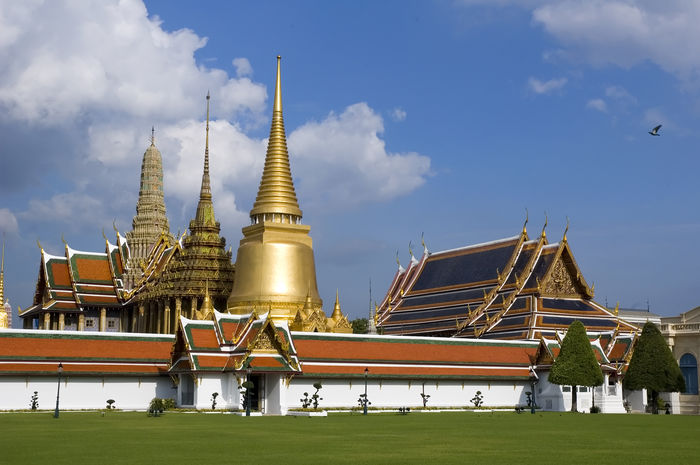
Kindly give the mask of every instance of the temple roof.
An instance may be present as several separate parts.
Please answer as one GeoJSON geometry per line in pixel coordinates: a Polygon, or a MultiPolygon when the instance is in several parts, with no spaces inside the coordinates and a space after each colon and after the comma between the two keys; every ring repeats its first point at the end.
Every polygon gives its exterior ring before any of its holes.
{"type": "Polygon", "coordinates": [[[259,316],[255,312],[245,315],[237,315],[223,314],[215,311],[209,320],[193,320],[181,317],[176,334],[176,341],[173,349],[171,363],[171,372],[241,371],[250,368],[258,372],[278,372],[295,373],[300,370],[295,347],[286,324],[273,321],[267,313],[259,316]]]}
{"type": "Polygon", "coordinates": [[[36,330],[0,330],[0,375],[26,375],[43,374],[56,375],[58,362],[62,363],[65,375],[75,376],[86,375],[161,375],[167,372],[170,353],[174,339],[172,335],[155,335],[118,333],[36,330]]]}
{"type": "Polygon", "coordinates": [[[549,244],[544,229],[539,238],[530,240],[524,227],[520,235],[495,241],[433,253],[425,252],[419,260],[412,258],[407,268],[399,268],[377,312],[377,325],[387,334],[447,336],[507,339],[535,339],[544,334],[551,335],[557,330],[565,329],[573,320],[581,320],[589,331],[611,331],[617,328],[629,332],[635,331],[633,327],[623,322],[609,310],[592,301],[593,291],[586,282],[574,258],[565,235],[562,241],[549,244]]]}
{"type": "Polygon", "coordinates": [[[419,379],[428,378],[476,379],[481,378],[508,379],[529,379],[539,344],[534,341],[488,341],[447,338],[374,335],[340,335],[324,333],[313,333],[291,332],[302,367],[302,376],[321,377],[362,377],[367,367],[369,377],[419,379]]]}
{"type": "MultiPolygon", "coordinates": [[[[22,312],[20,316],[25,317],[47,310],[73,312],[82,311],[84,307],[120,307],[126,298],[123,281],[125,257],[123,248],[105,239],[105,253],[99,253],[74,250],[65,243],[65,255],[61,256],[47,254],[42,247],[39,274],[33,305],[22,312]]],[[[119,235],[117,239],[118,244],[122,239],[119,235]]]]}
{"type": "Polygon", "coordinates": [[[231,251],[225,251],[226,239],[220,236],[220,225],[215,216],[210,183],[209,138],[209,106],[210,98],[209,93],[206,98],[207,104],[207,113],[203,172],[199,199],[195,217],[190,221],[188,234],[171,246],[164,235],[154,245],[148,258],[143,277],[137,282],[133,296],[134,300],[146,300],[162,297],[190,296],[204,297],[206,287],[214,303],[223,303],[230,293],[233,284],[234,268],[231,251]]]}

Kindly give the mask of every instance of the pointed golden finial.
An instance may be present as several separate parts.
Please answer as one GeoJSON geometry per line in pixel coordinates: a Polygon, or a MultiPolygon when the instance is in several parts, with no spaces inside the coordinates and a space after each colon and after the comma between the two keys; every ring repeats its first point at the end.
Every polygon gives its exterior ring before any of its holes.
{"type": "Polygon", "coordinates": [[[61,240],[64,244],[67,249],[68,245],[68,244],[64,237],[64,235],[62,232],[61,236],[61,240]]]}
{"type": "Polygon", "coordinates": [[[154,146],[155,144],[155,130],[153,125],[152,127],[152,131],[151,138],[150,143],[151,141],[151,146],[154,146]]]}
{"type": "Polygon", "coordinates": [[[108,242],[108,239],[105,233],[104,226],[102,229],[102,234],[105,241],[108,242]]]}
{"type": "Polygon", "coordinates": [[[527,235],[527,226],[529,219],[529,213],[527,207],[526,209],[526,218],[522,228],[522,233],[523,235],[527,235]]]}
{"type": "Polygon", "coordinates": [[[412,245],[412,241],[409,241],[408,248],[410,257],[413,258],[414,254],[413,256],[412,245]]]}
{"type": "Polygon", "coordinates": [[[614,311],[615,316],[619,316],[619,300],[616,304],[614,311]]]}
{"type": "Polygon", "coordinates": [[[567,215],[566,220],[566,227],[563,236],[563,242],[567,242],[567,235],[569,228],[569,218],[567,215]]]}
{"type": "Polygon", "coordinates": [[[43,255],[44,250],[41,244],[40,243],[39,239],[36,240],[37,245],[43,255]]]}
{"type": "Polygon", "coordinates": [[[290,216],[293,223],[297,223],[301,220],[302,214],[297,199],[292,178],[283,119],[281,87],[281,57],[277,56],[277,70],[272,120],[264,168],[257,196],[250,214],[251,219],[255,222],[271,221],[282,222],[282,216],[290,216]]]}
{"type": "Polygon", "coordinates": [[[116,224],[116,219],[114,219],[113,222],[113,228],[116,233],[119,234],[119,231],[116,224]]]}
{"type": "Polygon", "coordinates": [[[208,318],[213,312],[213,307],[210,296],[209,291],[208,282],[208,278],[205,282],[205,293],[201,308],[200,315],[202,320],[208,318]]]}
{"type": "MultiPolygon", "coordinates": [[[[200,194],[200,205],[202,200],[206,201],[212,199],[210,182],[209,163],[209,126],[210,104],[210,93],[208,92],[206,96],[206,112],[205,147],[204,166],[200,194]]],[[[206,211],[201,213],[200,211],[203,207],[198,204],[198,217],[203,216],[202,218],[198,218],[198,220],[203,221],[209,218],[204,218],[213,215],[213,212],[206,211]]]]}
{"type": "Polygon", "coordinates": [[[334,310],[332,314],[331,318],[335,320],[342,318],[342,314],[340,305],[339,300],[339,292],[337,288],[336,291],[336,297],[334,306],[334,310]]]}
{"type": "MultiPolygon", "coordinates": [[[[2,254],[0,260],[0,307],[4,305],[5,300],[4,299],[4,266],[5,244],[5,234],[3,231],[2,238],[2,254]]],[[[1,312],[4,308],[0,308],[1,312]]]]}
{"type": "Polygon", "coordinates": [[[545,222],[543,226],[541,236],[542,238],[546,238],[546,228],[548,224],[548,217],[546,211],[545,212],[545,222]]]}

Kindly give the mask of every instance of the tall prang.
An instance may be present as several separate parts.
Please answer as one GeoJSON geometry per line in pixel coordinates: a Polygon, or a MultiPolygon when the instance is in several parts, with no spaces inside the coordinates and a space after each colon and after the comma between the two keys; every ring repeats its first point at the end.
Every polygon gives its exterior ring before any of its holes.
{"type": "Polygon", "coordinates": [[[4,238],[3,236],[2,253],[0,260],[0,328],[10,328],[12,319],[11,307],[8,301],[5,300],[4,293],[4,257],[5,247],[4,238]]]}
{"type": "Polygon", "coordinates": [[[270,316],[276,321],[286,321],[294,329],[347,332],[351,330],[346,318],[338,312],[335,320],[327,318],[322,309],[322,300],[318,293],[312,242],[309,226],[301,224],[302,214],[297,199],[292,178],[283,119],[281,85],[281,57],[278,55],[274,102],[270,133],[264,167],[258,193],[250,214],[251,225],[241,229],[244,236],[239,245],[236,261],[236,275],[227,307],[229,312],[235,314],[245,314],[254,310],[260,313],[270,312],[270,316]]]}
{"type": "Polygon", "coordinates": [[[210,95],[206,95],[206,130],[203,171],[199,199],[195,216],[189,223],[189,233],[173,244],[161,238],[150,253],[143,279],[138,282],[131,304],[141,317],[137,324],[142,332],[171,333],[176,330],[181,315],[193,319],[210,319],[213,308],[224,309],[231,290],[234,277],[234,266],[231,261],[232,253],[226,250],[226,239],[220,236],[220,223],[216,220],[211,190],[209,150],[209,111],[210,95]]]}
{"type": "Polygon", "coordinates": [[[141,264],[148,258],[150,249],[161,234],[166,235],[172,244],[175,238],[170,234],[164,199],[162,157],[160,152],[155,145],[154,129],[152,129],[151,143],[144,153],[142,163],[139,196],[136,208],[136,214],[132,222],[132,231],[127,232],[126,236],[129,249],[129,258],[127,264],[128,269],[125,275],[125,287],[131,290],[142,274],[141,264]]]}

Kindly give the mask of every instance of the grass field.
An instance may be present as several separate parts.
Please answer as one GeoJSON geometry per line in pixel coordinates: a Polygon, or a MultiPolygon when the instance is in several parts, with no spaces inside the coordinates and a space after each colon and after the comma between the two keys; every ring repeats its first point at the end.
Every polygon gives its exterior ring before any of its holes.
{"type": "Polygon", "coordinates": [[[477,464],[644,464],[649,463],[700,464],[700,417],[668,415],[592,415],[561,413],[516,414],[511,412],[489,413],[458,412],[394,414],[332,414],[325,418],[289,417],[240,417],[231,415],[192,413],[166,413],[163,417],[149,418],[143,413],[108,412],[62,413],[59,419],[52,418],[52,413],[0,413],[0,463],[7,464],[224,464],[354,464],[477,464]]]}

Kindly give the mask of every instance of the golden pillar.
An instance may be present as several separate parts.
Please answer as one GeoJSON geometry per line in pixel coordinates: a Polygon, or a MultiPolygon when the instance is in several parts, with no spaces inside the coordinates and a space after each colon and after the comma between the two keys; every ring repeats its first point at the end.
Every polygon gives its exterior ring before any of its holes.
{"type": "Polygon", "coordinates": [[[140,304],[139,306],[138,313],[139,311],[138,320],[137,326],[138,328],[138,332],[141,333],[145,332],[145,309],[144,304],[140,304]]]}
{"type": "Polygon", "coordinates": [[[85,329],[85,317],[83,313],[80,313],[78,316],[78,331],[84,331],[85,329]]]}
{"type": "Polygon", "coordinates": [[[106,308],[102,307],[100,310],[99,331],[102,332],[106,331],[107,327],[106,320],[106,308]]]}
{"type": "Polygon", "coordinates": [[[163,304],[164,306],[164,326],[163,333],[167,334],[171,334],[172,333],[171,328],[171,316],[170,303],[170,299],[166,299],[163,304]]]}
{"type": "Polygon", "coordinates": [[[131,311],[131,322],[130,329],[131,327],[131,332],[134,333],[138,332],[138,319],[137,310],[136,306],[132,306],[131,311]]]}
{"type": "Polygon", "coordinates": [[[301,224],[302,212],[298,204],[292,178],[283,120],[281,86],[281,59],[278,55],[275,94],[270,134],[263,173],[255,203],[250,213],[251,225],[242,229],[244,236],[239,245],[236,262],[236,272],[233,288],[227,302],[227,308],[230,313],[239,314],[249,313],[253,307],[265,309],[270,308],[272,319],[291,321],[309,298],[314,309],[323,306],[317,287],[312,241],[309,235],[310,227],[301,224]]]}
{"type": "Polygon", "coordinates": [[[45,312],[47,313],[44,313],[44,324],[43,329],[47,330],[51,329],[51,315],[49,312],[45,312]]]}
{"type": "Polygon", "coordinates": [[[58,316],[58,330],[63,331],[65,327],[65,315],[64,313],[60,313],[58,316]]]}
{"type": "Polygon", "coordinates": [[[182,315],[182,300],[180,297],[176,297],[175,300],[175,319],[174,323],[175,327],[173,332],[176,330],[179,324],[181,313],[182,315]]]}
{"type": "Polygon", "coordinates": [[[192,297],[191,300],[191,305],[189,315],[188,317],[191,319],[196,319],[196,313],[198,309],[199,305],[198,298],[196,297],[192,297]]]}

